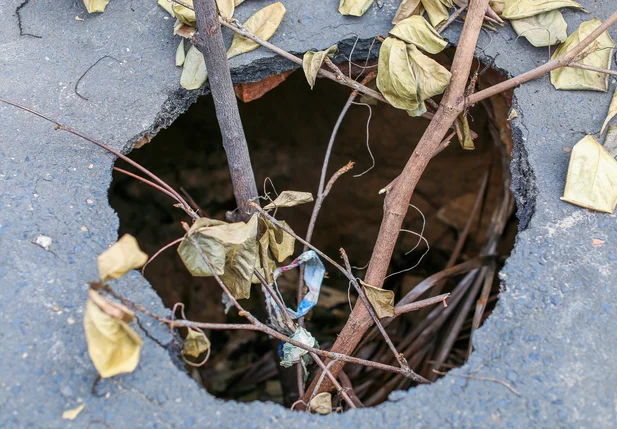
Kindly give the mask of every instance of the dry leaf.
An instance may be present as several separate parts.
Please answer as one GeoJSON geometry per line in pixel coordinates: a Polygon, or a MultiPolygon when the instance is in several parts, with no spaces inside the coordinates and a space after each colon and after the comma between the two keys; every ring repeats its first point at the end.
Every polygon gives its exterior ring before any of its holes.
{"type": "MultiPolygon", "coordinates": [[[[550,72],[550,76],[551,82],[556,89],[571,90],[592,90],[607,91],[608,87],[608,74],[600,73],[582,69],[567,67],[561,67],[550,72]]],[[[604,32],[587,48],[583,51],[584,57],[579,62],[586,65],[607,69],[610,68],[612,49],[616,46],[608,32],[604,32]]],[[[551,59],[555,59],[563,55],[572,49],[577,45],[598,27],[601,25],[601,21],[597,19],[594,19],[581,23],[578,29],[569,36],[562,45],[559,46],[552,55],[551,59]]]]}
{"type": "Polygon", "coordinates": [[[584,10],[580,4],[572,0],[506,0],[503,12],[501,14],[501,18],[516,19],[526,18],[561,8],[573,8],[581,10],[584,10]]]}
{"type": "Polygon", "coordinates": [[[449,15],[448,8],[442,1],[438,0],[422,0],[422,3],[428,15],[430,21],[433,26],[437,26],[448,19],[449,15]]]}
{"type": "Polygon", "coordinates": [[[456,133],[460,144],[463,149],[468,150],[474,150],[475,146],[472,138],[469,124],[467,115],[463,112],[457,119],[456,133]]]}
{"type": "Polygon", "coordinates": [[[390,35],[398,38],[407,43],[412,44],[424,51],[432,54],[436,54],[444,50],[447,45],[447,43],[431,25],[421,16],[412,16],[399,22],[389,33],[390,35]]]}
{"type": "Polygon", "coordinates": [[[175,17],[175,13],[173,9],[173,5],[174,3],[170,0],[158,0],[157,2],[159,6],[160,6],[168,13],[173,17],[175,17]]]}
{"type": "Polygon", "coordinates": [[[573,148],[568,169],[564,195],[561,199],[576,205],[606,213],[612,213],[617,205],[617,162],[611,155],[593,136],[587,135],[576,144],[573,148]]]}
{"type": "Polygon", "coordinates": [[[187,90],[192,90],[199,89],[204,84],[207,79],[207,71],[204,56],[193,44],[189,49],[184,60],[182,73],[180,79],[180,85],[187,90]]]}
{"type": "Polygon", "coordinates": [[[595,238],[593,239],[592,240],[592,244],[596,246],[600,246],[600,245],[604,244],[605,241],[600,239],[595,238]]]}
{"type": "MultiPolygon", "coordinates": [[[[269,40],[278,28],[286,12],[286,10],[282,3],[276,2],[259,10],[248,19],[243,25],[246,29],[263,40],[269,40]]],[[[227,53],[228,59],[241,54],[257,49],[260,45],[252,40],[245,38],[234,32],[234,34],[231,45],[227,53]]]]}
{"type": "Polygon", "coordinates": [[[505,9],[505,2],[503,1],[489,1],[489,5],[492,10],[497,14],[500,15],[502,14],[504,9],[505,9]]]}
{"type": "Polygon", "coordinates": [[[338,10],[342,15],[361,16],[367,11],[372,4],[373,4],[374,0],[340,0],[338,10]]]}
{"type": "Polygon", "coordinates": [[[543,13],[526,18],[516,19],[511,19],[510,22],[517,35],[525,37],[534,47],[542,47],[551,46],[555,44],[563,42],[567,39],[567,24],[563,16],[559,10],[553,10],[548,12],[543,13]]]}
{"type": "Polygon", "coordinates": [[[396,24],[405,19],[411,16],[418,15],[423,15],[425,11],[424,7],[421,2],[421,0],[403,0],[400,5],[392,21],[392,24],[396,24]]]}
{"type": "Polygon", "coordinates": [[[216,3],[219,11],[222,16],[228,18],[232,18],[235,8],[235,4],[234,0],[216,0],[216,3]]]}
{"type": "Polygon", "coordinates": [[[192,240],[186,236],[178,248],[178,252],[185,265],[193,276],[211,276],[217,274],[238,300],[250,297],[250,287],[257,256],[257,215],[250,219],[248,223],[240,222],[230,224],[205,218],[197,220],[187,234],[192,240]],[[202,257],[202,253],[206,256],[212,266],[214,274],[210,269],[202,257]],[[195,248],[193,240],[197,243],[202,252],[195,248]]]}
{"type": "MultiPolygon", "coordinates": [[[[295,238],[291,235],[272,223],[268,222],[269,246],[272,253],[278,262],[282,262],[294,253],[295,238]]],[[[278,221],[287,228],[290,229],[288,224],[284,221],[278,221]]]]}
{"type": "Polygon", "coordinates": [[[196,32],[196,28],[192,26],[185,24],[179,20],[176,20],[174,27],[173,34],[181,36],[181,37],[191,39],[194,35],[196,32]]]}
{"type": "Polygon", "coordinates": [[[388,317],[394,317],[394,291],[375,287],[362,282],[361,282],[367,298],[372,305],[376,313],[379,318],[388,317]]]}
{"type": "MultiPolygon", "coordinates": [[[[200,277],[212,276],[216,273],[218,275],[222,275],[224,271],[225,261],[225,247],[219,242],[206,235],[200,233],[200,231],[207,231],[208,228],[218,225],[217,221],[206,218],[199,218],[191,227],[187,233],[187,236],[191,236],[200,248],[202,252],[209,260],[213,268],[214,273],[204,261],[202,255],[195,247],[192,241],[185,237],[178,248],[178,252],[186,267],[193,276],[200,277]]],[[[227,223],[221,222],[222,226],[227,223]]]]}
{"type": "MultiPolygon", "coordinates": [[[[273,283],[273,273],[276,268],[276,264],[269,254],[270,241],[270,237],[269,233],[265,232],[260,239],[257,245],[258,256],[256,260],[255,268],[265,279],[269,283],[273,283]],[[264,266],[267,268],[264,270],[264,266]]],[[[261,282],[257,276],[253,275],[252,280],[252,284],[260,284],[261,282]]]]}
{"type": "Polygon", "coordinates": [[[507,120],[510,121],[516,118],[518,118],[518,114],[516,110],[515,109],[511,109],[509,114],[507,120]]]}
{"type": "Polygon", "coordinates": [[[326,57],[333,57],[337,53],[338,49],[337,45],[334,45],[327,49],[328,50],[314,52],[312,51],[308,51],[304,54],[303,59],[303,70],[311,89],[314,87],[319,69],[320,69],[322,64],[326,57]]]}
{"type": "Polygon", "coordinates": [[[282,192],[274,201],[266,205],[263,209],[267,210],[284,207],[291,207],[296,206],[302,204],[313,202],[313,197],[310,192],[292,191],[287,190],[282,192]]]}
{"type": "Polygon", "coordinates": [[[132,372],[136,367],[139,361],[140,349],[143,343],[139,337],[125,321],[133,318],[133,313],[125,307],[110,301],[94,291],[90,289],[84,317],[84,328],[88,346],[88,352],[93,363],[102,378],[108,378],[118,374],[132,372]],[[121,317],[115,317],[116,313],[120,313],[121,317]]]}
{"type": "Polygon", "coordinates": [[[407,45],[407,51],[413,71],[416,77],[417,93],[419,98],[422,102],[429,98],[443,93],[448,85],[450,81],[451,76],[450,72],[434,60],[423,54],[413,45],[407,45]]]}
{"type": "Polygon", "coordinates": [[[88,13],[100,12],[104,12],[104,11],[110,0],[83,0],[85,6],[88,13]]]}
{"type": "Polygon", "coordinates": [[[184,46],[184,39],[181,39],[176,51],[176,56],[175,58],[176,66],[180,67],[184,64],[186,56],[184,46]]]}
{"type": "Polygon", "coordinates": [[[327,392],[323,392],[318,394],[309,401],[309,407],[312,412],[324,415],[330,414],[332,411],[332,397],[331,393],[327,392]]]}
{"type": "Polygon", "coordinates": [[[376,83],[378,88],[387,100],[395,107],[406,110],[410,115],[414,116],[426,109],[422,104],[426,99],[442,93],[448,85],[451,75],[444,67],[423,54],[413,45],[393,37],[389,37],[383,42],[380,50],[378,72],[376,83]]]}
{"type": "Polygon", "coordinates": [[[87,404],[83,403],[77,407],[73,409],[67,410],[62,413],[62,418],[68,420],[73,420],[82,412],[86,405],[87,404]]]}
{"type": "Polygon", "coordinates": [[[236,7],[243,3],[246,0],[234,0],[234,6],[236,7]]]}
{"type": "Polygon", "coordinates": [[[126,274],[127,272],[142,266],[147,262],[148,256],[140,250],[136,239],[131,234],[126,234],[98,257],[97,264],[99,273],[99,277],[102,282],[119,278],[126,274]]]}
{"type": "MultiPolygon", "coordinates": [[[[195,27],[196,25],[196,18],[194,10],[192,10],[177,3],[173,3],[172,8],[175,14],[175,17],[185,24],[195,27]]],[[[183,0],[183,2],[189,6],[193,7],[193,0],[183,0]]]]}
{"type": "Polygon", "coordinates": [[[610,103],[607,116],[603,124],[600,134],[601,135],[603,134],[607,126],[614,116],[615,117],[617,114],[617,88],[616,88],[613,95],[612,99],[610,103]]]}
{"type": "Polygon", "coordinates": [[[210,348],[210,341],[203,332],[197,331],[189,328],[187,336],[183,343],[182,352],[183,356],[188,356],[192,358],[197,359],[210,348]]]}

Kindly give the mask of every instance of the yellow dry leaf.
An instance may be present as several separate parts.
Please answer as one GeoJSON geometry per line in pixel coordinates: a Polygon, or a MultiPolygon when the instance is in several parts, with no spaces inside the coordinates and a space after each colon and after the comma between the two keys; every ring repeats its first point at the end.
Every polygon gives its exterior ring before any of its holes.
{"type": "Polygon", "coordinates": [[[309,405],[311,412],[317,413],[322,415],[326,415],[332,413],[332,397],[331,393],[327,392],[323,392],[316,395],[310,400],[309,405]]]}
{"type": "Polygon", "coordinates": [[[376,313],[379,318],[388,317],[394,317],[394,291],[375,287],[362,282],[361,282],[367,298],[372,305],[376,313]]]}
{"type": "MultiPolygon", "coordinates": [[[[276,2],[259,10],[248,19],[243,25],[246,29],[263,40],[269,40],[278,28],[286,12],[286,10],[282,3],[276,2]]],[[[228,59],[241,54],[257,49],[260,45],[252,40],[245,38],[234,32],[234,34],[231,45],[227,53],[228,59]]]]}
{"type": "Polygon", "coordinates": [[[564,41],[567,39],[567,24],[562,14],[559,10],[554,10],[525,18],[517,19],[511,19],[510,22],[513,28],[518,35],[524,37],[535,47],[542,47],[551,46],[564,41]]]}
{"type": "Polygon", "coordinates": [[[377,87],[383,95],[394,107],[405,110],[414,110],[418,108],[420,104],[417,94],[416,85],[416,79],[409,63],[406,46],[405,42],[392,37],[388,37],[383,41],[380,51],[378,62],[378,72],[376,80],[377,87]]]}
{"type": "Polygon", "coordinates": [[[83,0],[85,6],[88,13],[103,12],[108,4],[110,0],[83,0]]]}
{"type": "Polygon", "coordinates": [[[617,88],[616,88],[613,95],[612,99],[610,103],[607,116],[603,124],[600,134],[601,135],[603,134],[607,126],[614,116],[615,117],[617,114],[617,88]]]}
{"type": "Polygon", "coordinates": [[[378,72],[376,83],[383,96],[395,107],[406,110],[413,117],[426,111],[423,103],[426,99],[442,93],[450,82],[451,73],[435,61],[421,53],[413,44],[408,44],[394,37],[389,37],[383,42],[380,50],[378,72]]]}
{"type": "Polygon", "coordinates": [[[292,191],[287,190],[280,193],[278,197],[272,202],[266,205],[263,209],[267,210],[284,207],[291,207],[296,206],[302,204],[309,203],[313,201],[313,197],[310,192],[292,191]]]}
{"type": "MultiPolygon", "coordinates": [[[[567,67],[561,67],[550,72],[550,76],[551,82],[556,89],[571,90],[596,90],[606,92],[608,88],[608,75],[606,74],[582,69],[567,67]]],[[[608,32],[604,32],[587,48],[583,52],[584,58],[578,61],[583,64],[606,69],[610,68],[612,49],[616,46],[608,32]]],[[[551,59],[555,59],[563,55],[572,49],[577,45],[598,27],[601,25],[601,20],[595,19],[581,23],[578,29],[569,36],[562,45],[559,46],[552,55],[551,59]]]]}
{"type": "Polygon", "coordinates": [[[243,3],[246,0],[234,0],[234,6],[236,7],[243,3]]]}
{"type": "Polygon", "coordinates": [[[422,3],[428,15],[430,21],[433,26],[437,26],[448,19],[449,15],[448,7],[439,0],[422,0],[422,3]]]}
{"type": "Polygon", "coordinates": [[[475,146],[472,138],[469,124],[467,115],[463,112],[457,119],[456,133],[460,144],[463,149],[468,150],[474,150],[475,146]]]}
{"type": "MultiPolygon", "coordinates": [[[[273,283],[273,273],[276,268],[276,265],[274,261],[270,256],[269,252],[270,240],[270,234],[266,231],[260,239],[256,247],[256,251],[258,255],[256,259],[255,269],[261,274],[268,283],[273,283]]],[[[252,284],[260,284],[261,282],[257,276],[253,275],[252,280],[252,284]]]]}
{"type": "Polygon", "coordinates": [[[112,377],[118,374],[132,372],[138,364],[142,342],[140,338],[125,321],[133,318],[133,313],[125,307],[110,301],[94,291],[90,289],[84,317],[84,329],[87,341],[89,355],[95,367],[102,378],[112,377]],[[109,315],[119,313],[120,317],[109,315]]]}
{"type": "Polygon", "coordinates": [[[367,11],[372,4],[373,4],[374,0],[340,0],[338,10],[342,15],[361,16],[367,11]]]}
{"type": "Polygon", "coordinates": [[[590,209],[608,213],[612,213],[617,205],[617,161],[611,155],[593,136],[587,135],[573,147],[568,169],[564,194],[561,200],[590,209]]]}
{"type": "Polygon", "coordinates": [[[175,17],[175,13],[173,9],[173,5],[174,3],[170,0],[158,0],[157,2],[159,6],[160,6],[168,13],[173,17],[175,17]]]}
{"type": "Polygon", "coordinates": [[[180,67],[184,64],[186,56],[184,46],[184,37],[180,42],[177,48],[176,53],[175,60],[176,66],[180,67]]]}
{"type": "Polygon", "coordinates": [[[136,239],[131,234],[126,234],[98,257],[97,264],[99,273],[99,277],[102,282],[119,278],[126,274],[127,272],[142,266],[147,262],[148,257],[139,247],[136,239]]]}
{"type": "Polygon", "coordinates": [[[228,18],[232,18],[235,8],[235,4],[234,0],[216,0],[216,3],[219,11],[222,16],[228,18]]]}
{"type": "Polygon", "coordinates": [[[183,343],[182,352],[183,356],[188,356],[192,358],[197,359],[210,348],[211,344],[210,341],[203,332],[197,331],[189,328],[187,336],[183,343]]]}
{"type": "Polygon", "coordinates": [[[399,22],[388,34],[402,40],[407,43],[412,44],[424,51],[432,54],[436,54],[442,51],[447,46],[447,42],[443,39],[433,26],[428,23],[424,17],[420,16],[412,16],[399,22]]]}
{"type": "MultiPolygon", "coordinates": [[[[272,253],[278,262],[282,262],[294,253],[295,238],[291,235],[272,223],[268,222],[269,246],[272,253]]],[[[288,229],[291,229],[285,221],[278,221],[288,229]]]]}
{"type": "Polygon", "coordinates": [[[392,21],[392,24],[396,24],[405,19],[411,16],[418,15],[423,15],[425,11],[424,7],[421,2],[421,0],[403,0],[400,5],[392,21]]]}
{"type": "Polygon", "coordinates": [[[451,76],[450,72],[437,62],[422,53],[413,45],[407,45],[407,52],[409,57],[413,72],[416,77],[417,92],[419,100],[422,102],[429,98],[443,93],[449,84],[451,76]]]}
{"type": "Polygon", "coordinates": [[[502,18],[513,19],[519,19],[534,16],[546,12],[563,8],[573,8],[581,10],[584,10],[580,4],[572,0],[504,0],[504,9],[501,15],[502,18]]]}
{"type": "Polygon", "coordinates": [[[180,79],[180,85],[187,90],[192,90],[199,89],[204,84],[207,79],[207,71],[205,61],[203,55],[195,46],[191,46],[186,55],[184,60],[182,73],[180,79]]]}
{"type": "MultiPolygon", "coordinates": [[[[184,23],[191,26],[196,26],[196,18],[194,10],[192,10],[177,3],[173,3],[172,8],[175,14],[175,17],[184,23]]],[[[193,7],[193,0],[183,0],[183,2],[189,6],[193,7]]]]}
{"type": "Polygon", "coordinates": [[[505,9],[505,2],[503,1],[489,1],[489,5],[492,10],[497,14],[500,15],[502,14],[504,9],[505,9]]]}
{"type": "Polygon", "coordinates": [[[73,420],[82,412],[86,405],[87,404],[83,403],[77,407],[73,409],[67,410],[62,413],[62,418],[68,420],[73,420]]]}
{"type": "Polygon", "coordinates": [[[303,59],[303,70],[311,89],[314,87],[319,69],[320,69],[322,64],[326,57],[326,56],[331,57],[335,55],[338,50],[337,45],[334,45],[327,49],[328,50],[314,52],[312,51],[308,51],[304,54],[303,59]]]}
{"type": "Polygon", "coordinates": [[[196,32],[196,28],[192,26],[185,24],[179,20],[176,20],[174,27],[173,34],[181,36],[181,37],[191,39],[194,35],[196,32]]]}
{"type": "Polygon", "coordinates": [[[193,276],[211,276],[217,274],[238,300],[250,297],[250,287],[257,256],[257,215],[254,215],[247,223],[241,222],[229,224],[204,218],[198,220],[191,228],[178,248],[178,252],[185,265],[193,276]],[[210,261],[214,274],[204,260],[203,254],[210,261]],[[194,242],[198,245],[200,249],[196,248],[194,242]]]}

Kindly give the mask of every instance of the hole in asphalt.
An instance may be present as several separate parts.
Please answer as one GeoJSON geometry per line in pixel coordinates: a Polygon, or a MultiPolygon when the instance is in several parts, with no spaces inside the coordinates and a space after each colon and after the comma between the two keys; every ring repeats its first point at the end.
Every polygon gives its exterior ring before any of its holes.
{"type": "MultiPolygon", "coordinates": [[[[430,245],[430,252],[422,242],[410,254],[405,254],[419,242],[416,234],[401,233],[391,265],[391,272],[403,271],[421,262],[413,269],[388,278],[385,287],[395,292],[395,302],[429,276],[446,268],[475,202],[484,177],[488,173],[487,193],[479,201],[478,214],[471,220],[469,234],[456,261],[457,265],[487,253],[496,254],[493,262],[477,270],[456,275],[441,285],[441,292],[451,292],[446,309],[441,304],[397,317],[387,328],[394,343],[415,371],[431,380],[439,376],[433,370],[445,372],[464,363],[468,356],[472,325],[485,320],[494,307],[499,291],[498,272],[513,246],[517,229],[512,199],[508,191],[511,133],[506,119],[511,96],[506,93],[469,110],[471,128],[478,134],[475,151],[463,151],[456,139],[431,161],[417,188],[403,228],[423,234],[430,245]],[[487,302],[485,312],[475,313],[479,300],[487,302]]],[[[351,160],[356,163],[353,170],[339,179],[325,201],[316,226],[313,244],[337,260],[341,246],[346,250],[353,266],[362,267],[368,263],[382,217],[383,197],[377,192],[398,175],[429,122],[383,104],[371,106],[370,145],[376,166],[361,177],[352,177],[373,165],[366,144],[366,130],[369,108],[353,104],[341,125],[329,165],[331,174],[351,160]]],[[[321,78],[311,92],[301,71],[292,73],[287,80],[255,101],[239,104],[258,184],[269,192],[287,190],[316,191],[323,158],[332,128],[349,94],[348,88],[321,78]]],[[[211,218],[225,220],[225,212],[236,206],[211,96],[203,97],[149,143],[129,155],[177,189],[183,188],[211,218]]],[[[278,344],[265,335],[252,331],[207,331],[213,348],[209,361],[202,368],[187,368],[195,380],[217,397],[242,401],[271,401],[288,405],[297,398],[295,373],[279,373],[275,355],[278,344]]],[[[120,217],[120,234],[132,233],[149,255],[184,234],[180,222],[190,220],[163,194],[115,171],[108,199],[120,217]]],[[[192,278],[174,249],[168,249],[146,268],[145,276],[170,309],[177,302],[185,303],[187,319],[206,322],[246,323],[233,309],[225,316],[220,289],[211,278],[192,278]]],[[[330,347],[350,313],[347,281],[332,267],[326,266],[328,273],[317,305],[307,319],[307,328],[325,349],[330,347]]],[[[344,375],[365,407],[382,403],[393,390],[407,389],[414,384],[398,375],[356,365],[346,365],[344,375]]],[[[353,355],[363,358],[396,365],[392,354],[379,334],[362,343],[353,355]]],[[[309,204],[279,211],[277,217],[285,220],[300,236],[305,233],[313,206],[309,204]]],[[[298,270],[291,270],[282,277],[278,284],[287,305],[294,309],[298,270]]],[[[251,298],[242,304],[262,320],[266,318],[255,287],[251,298]]],[[[489,68],[478,81],[481,86],[501,80],[502,76],[489,68]]],[[[273,82],[274,77],[243,89],[254,90],[273,82]]],[[[131,169],[120,160],[115,166],[131,169]]],[[[357,270],[356,275],[362,279],[365,271],[357,270]]],[[[297,243],[295,256],[303,250],[297,243]]],[[[308,368],[311,376],[316,372],[314,366],[308,368]]]]}

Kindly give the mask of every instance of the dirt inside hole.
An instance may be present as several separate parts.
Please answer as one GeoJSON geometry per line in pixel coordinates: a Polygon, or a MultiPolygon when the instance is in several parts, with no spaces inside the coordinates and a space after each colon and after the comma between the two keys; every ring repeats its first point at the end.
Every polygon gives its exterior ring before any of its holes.
{"type": "MultiPolygon", "coordinates": [[[[402,233],[390,268],[392,273],[416,267],[388,278],[385,287],[395,291],[395,303],[425,278],[444,269],[465,226],[485,174],[489,173],[488,188],[456,263],[477,258],[485,247],[495,212],[503,205],[509,176],[508,165],[512,144],[506,116],[509,106],[509,94],[496,97],[470,110],[470,126],[478,135],[475,151],[463,151],[455,138],[448,147],[431,161],[418,186],[403,228],[416,233],[402,233]],[[419,238],[421,232],[430,245],[430,252],[419,238]]],[[[410,117],[404,112],[382,104],[370,107],[369,143],[375,166],[360,177],[352,177],[373,166],[366,139],[369,108],[364,105],[352,105],[338,133],[330,163],[329,175],[351,160],[356,162],[354,169],[336,182],[320,213],[312,243],[337,260],[340,247],[345,249],[355,267],[364,267],[369,260],[382,216],[383,197],[377,193],[400,173],[429,121],[410,117]]],[[[332,128],[350,92],[347,88],[322,78],[311,92],[300,70],[258,100],[239,104],[256,176],[262,193],[289,190],[316,191],[323,158],[332,128]]],[[[447,309],[440,305],[402,315],[387,327],[391,338],[416,372],[433,380],[437,375],[433,370],[444,371],[463,364],[467,358],[473,317],[482,287],[490,288],[487,306],[479,320],[484,321],[495,304],[499,291],[497,273],[513,246],[518,226],[510,206],[497,220],[505,224],[494,249],[495,260],[469,281],[464,273],[451,278],[441,287],[443,292],[461,291],[458,300],[450,299],[447,309]]],[[[209,217],[224,220],[226,211],[235,207],[228,169],[212,100],[205,96],[145,146],[129,155],[177,189],[183,188],[209,217]]],[[[265,335],[250,331],[207,331],[212,344],[212,356],[203,368],[188,368],[194,378],[216,397],[241,401],[272,401],[288,405],[296,399],[295,377],[284,376],[281,384],[274,354],[277,346],[265,335]]],[[[132,233],[149,255],[184,234],[180,222],[189,220],[181,210],[174,208],[166,195],[116,171],[108,198],[120,217],[120,234],[132,233]]],[[[149,265],[144,274],[169,308],[179,301],[186,305],[186,317],[195,321],[245,323],[232,309],[226,316],[220,289],[211,278],[192,278],[174,249],[168,249],[149,265]]],[[[319,301],[307,321],[307,328],[317,339],[322,348],[329,348],[349,315],[348,282],[329,265],[319,301]]],[[[351,384],[359,400],[367,407],[383,402],[391,391],[412,387],[410,380],[369,368],[347,364],[342,385],[351,384]]],[[[375,334],[355,351],[357,357],[397,365],[381,337],[375,334]]],[[[299,234],[305,235],[313,204],[278,210],[277,215],[299,234]]],[[[294,309],[298,271],[287,271],[278,284],[287,305],[294,309]]],[[[262,321],[267,318],[254,287],[252,297],[242,304],[262,321]]],[[[481,87],[501,79],[499,73],[489,70],[478,79],[481,87]]],[[[355,291],[349,294],[352,306],[356,298],[355,291]]],[[[117,161],[116,166],[129,169],[123,161],[117,161]]],[[[359,268],[355,273],[361,279],[365,272],[359,268]]],[[[295,256],[303,250],[297,242],[295,256]]]]}

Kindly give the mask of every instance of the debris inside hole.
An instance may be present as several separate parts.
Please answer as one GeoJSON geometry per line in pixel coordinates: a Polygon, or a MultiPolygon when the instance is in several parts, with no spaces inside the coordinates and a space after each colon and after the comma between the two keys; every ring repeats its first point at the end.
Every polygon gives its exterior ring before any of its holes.
{"type": "MultiPolygon", "coordinates": [[[[415,372],[434,381],[439,372],[463,365],[469,355],[472,324],[485,320],[495,304],[499,291],[498,272],[513,246],[517,228],[509,189],[509,156],[512,144],[507,118],[510,94],[501,94],[470,110],[470,126],[478,135],[475,151],[464,151],[455,140],[430,162],[416,190],[403,228],[416,233],[401,233],[391,265],[391,273],[404,271],[387,279],[385,288],[395,291],[395,303],[425,278],[446,268],[477,197],[484,177],[488,174],[487,194],[478,199],[479,214],[470,221],[471,228],[456,263],[473,260],[489,247],[496,256],[470,276],[469,270],[446,281],[439,290],[452,293],[445,308],[441,304],[397,317],[386,329],[415,372]],[[482,290],[489,291],[485,309],[476,322],[472,321],[482,290]],[[505,223],[502,235],[489,237],[489,231],[496,221],[505,223]],[[420,232],[430,244],[430,252],[423,242],[410,254],[406,253],[417,245],[420,232]],[[492,239],[496,246],[486,245],[492,239]]],[[[373,165],[366,141],[368,106],[352,105],[339,130],[329,165],[330,174],[351,160],[356,163],[354,170],[340,178],[325,201],[315,229],[312,244],[337,260],[340,247],[345,248],[358,277],[362,279],[381,222],[383,197],[377,193],[399,174],[429,121],[414,117],[381,103],[370,107],[369,146],[376,166],[361,177],[352,177],[373,165]]],[[[239,97],[266,89],[271,91],[251,103],[239,103],[257,182],[262,185],[261,194],[290,189],[315,193],[325,150],[334,124],[349,94],[348,88],[321,79],[311,92],[301,71],[255,84],[236,88],[239,97]]],[[[182,116],[130,156],[177,189],[183,189],[210,218],[225,220],[225,213],[235,207],[230,178],[211,97],[203,97],[182,116]]],[[[279,343],[256,331],[210,331],[211,355],[204,367],[188,369],[195,380],[217,397],[239,401],[272,401],[289,406],[298,399],[294,366],[291,373],[280,368],[275,355],[279,343]]],[[[149,256],[184,234],[180,222],[189,220],[164,194],[116,171],[108,198],[120,217],[120,234],[133,234],[149,256]]],[[[192,278],[175,250],[169,248],[149,264],[144,274],[169,308],[178,302],[185,304],[187,318],[193,321],[239,323],[246,322],[233,309],[226,316],[220,290],[212,278],[192,278]]],[[[348,295],[348,281],[329,265],[318,303],[307,319],[307,329],[316,337],[321,348],[328,350],[343,326],[357,297],[354,290],[348,295]]],[[[414,386],[408,379],[366,367],[347,365],[340,379],[342,386],[350,386],[364,407],[384,402],[392,391],[414,386]]],[[[368,335],[353,355],[366,359],[396,365],[394,358],[380,335],[368,335]]],[[[297,233],[304,236],[312,210],[311,203],[277,212],[297,233]]],[[[287,305],[294,309],[298,271],[292,269],[277,282],[287,305]]],[[[242,305],[264,322],[267,316],[256,292],[242,305]]],[[[502,80],[502,76],[490,69],[477,80],[480,86],[502,80]]],[[[116,166],[127,169],[126,163],[117,161],[116,166]]],[[[296,257],[303,249],[296,243],[296,257]]]]}

